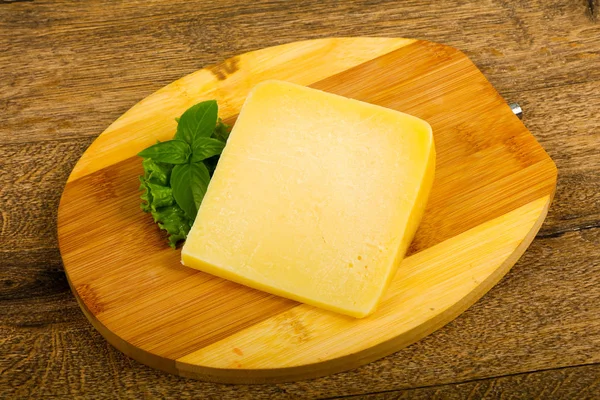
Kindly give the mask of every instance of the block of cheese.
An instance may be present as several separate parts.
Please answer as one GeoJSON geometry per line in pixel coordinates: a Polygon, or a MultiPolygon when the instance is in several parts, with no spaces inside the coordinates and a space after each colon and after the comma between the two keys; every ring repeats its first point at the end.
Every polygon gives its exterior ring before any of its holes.
{"type": "Polygon", "coordinates": [[[431,127],[421,119],[393,110],[282,81],[265,81],[254,87],[248,95],[228,140],[182,252],[183,264],[251,287],[329,310],[361,318],[374,311],[406,251],[419,224],[433,180],[435,165],[435,151],[431,127]]]}

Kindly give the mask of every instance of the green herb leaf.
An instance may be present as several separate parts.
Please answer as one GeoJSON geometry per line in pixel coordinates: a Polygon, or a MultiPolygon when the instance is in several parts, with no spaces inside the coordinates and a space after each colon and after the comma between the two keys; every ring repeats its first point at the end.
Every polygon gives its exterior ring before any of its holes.
{"type": "Polygon", "coordinates": [[[151,213],[155,223],[169,235],[168,242],[174,249],[179,241],[186,239],[207,189],[210,178],[215,169],[221,153],[229,136],[229,126],[218,117],[218,108],[215,100],[203,102],[191,107],[180,117],[175,119],[178,125],[174,140],[166,142],[160,142],[139,153],[143,160],[144,175],[140,177],[140,188],[143,192],[141,196],[142,202],[141,207],[143,211],[151,213]]]}
{"type": "Polygon", "coordinates": [[[171,186],[176,203],[183,209],[188,217],[193,221],[195,218],[198,210],[208,186],[210,180],[210,176],[206,166],[202,163],[189,163],[177,165],[173,168],[170,181],[171,186]]]}
{"type": "Polygon", "coordinates": [[[169,179],[170,173],[173,167],[171,164],[157,163],[151,158],[147,158],[142,161],[142,165],[145,171],[144,176],[147,181],[157,184],[165,186],[169,185],[169,179]]]}
{"type": "Polygon", "coordinates": [[[217,165],[220,158],[220,156],[213,156],[202,161],[207,168],[211,177],[212,177],[217,165]]]}
{"type": "Polygon", "coordinates": [[[149,157],[142,162],[144,169],[144,175],[139,177],[140,181],[140,190],[144,191],[141,196],[142,201],[141,208],[144,212],[149,212],[159,227],[167,232],[169,245],[174,248],[179,241],[186,238],[192,222],[185,214],[183,210],[176,204],[172,194],[172,190],[169,184],[169,178],[173,165],[153,162],[149,157]]]}
{"type": "Polygon", "coordinates": [[[140,152],[138,156],[145,158],[150,158],[157,162],[175,164],[182,164],[187,162],[191,152],[191,148],[186,142],[179,140],[170,140],[165,142],[161,142],[151,146],[140,152]]]}
{"type": "Polygon", "coordinates": [[[144,191],[140,197],[143,200],[141,204],[141,209],[145,212],[149,212],[151,211],[151,207],[152,199],[151,193],[146,180],[143,176],[139,176],[140,181],[140,185],[139,190],[140,190],[144,191]]]}
{"type": "Polygon", "coordinates": [[[172,205],[174,202],[174,200],[171,187],[159,185],[148,182],[146,183],[152,198],[152,202],[150,204],[151,209],[155,211],[159,208],[172,205]]]}
{"type": "Polygon", "coordinates": [[[191,107],[182,114],[178,122],[177,131],[174,138],[180,140],[192,145],[195,139],[201,137],[209,137],[213,134],[217,122],[218,108],[216,100],[210,100],[199,103],[191,107]]]}
{"type": "Polygon", "coordinates": [[[159,227],[164,230],[169,234],[169,244],[172,248],[176,247],[177,242],[186,238],[190,228],[190,221],[180,207],[175,204],[167,207],[164,207],[151,212],[155,222],[157,222],[159,227]]]}
{"type": "Polygon", "coordinates": [[[225,143],[219,140],[211,138],[197,138],[194,142],[192,147],[192,151],[191,162],[197,162],[202,161],[210,157],[221,154],[222,151],[225,146],[225,143]]]}
{"type": "Polygon", "coordinates": [[[226,124],[219,118],[213,134],[212,137],[213,137],[224,142],[226,142],[228,138],[230,133],[229,128],[230,130],[230,126],[226,124]]]}

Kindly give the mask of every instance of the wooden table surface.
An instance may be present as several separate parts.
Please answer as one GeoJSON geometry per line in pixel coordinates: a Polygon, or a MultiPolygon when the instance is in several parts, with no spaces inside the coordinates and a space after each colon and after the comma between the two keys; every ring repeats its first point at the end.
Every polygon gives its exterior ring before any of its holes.
{"type": "Polygon", "coordinates": [[[328,398],[357,396],[367,398],[600,398],[600,2],[596,0],[554,0],[529,2],[505,0],[423,2],[417,1],[229,1],[150,0],[145,1],[74,1],[0,0],[0,398],[42,397],[149,398],[328,398]],[[395,354],[355,370],[314,380],[274,385],[228,385],[207,383],[176,377],[142,365],[113,349],[85,319],[68,287],[57,246],[56,220],[59,198],[71,168],[94,138],[133,104],[177,78],[240,53],[292,41],[334,36],[378,36],[419,38],[456,46],[470,57],[507,101],[518,101],[524,109],[524,123],[554,159],[559,171],[558,189],[545,224],[527,252],[503,280],[462,316],[427,338],[395,354]]]}

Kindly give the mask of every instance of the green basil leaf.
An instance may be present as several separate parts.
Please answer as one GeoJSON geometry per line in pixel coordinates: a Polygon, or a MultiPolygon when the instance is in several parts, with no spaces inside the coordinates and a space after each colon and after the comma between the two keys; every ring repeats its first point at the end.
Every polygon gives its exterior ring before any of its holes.
{"type": "Polygon", "coordinates": [[[220,156],[213,156],[202,161],[207,168],[211,177],[212,177],[213,174],[216,168],[218,162],[220,158],[220,156]]]}
{"type": "Polygon", "coordinates": [[[220,155],[222,151],[225,146],[225,143],[219,140],[210,138],[196,138],[192,146],[192,151],[191,162],[197,162],[202,161],[208,158],[216,155],[220,155]]]}
{"type": "MultiPolygon", "coordinates": [[[[200,163],[190,163],[191,174],[192,178],[191,187],[197,211],[198,210],[204,197],[208,187],[210,179],[209,171],[203,163],[199,162],[200,163]]],[[[194,220],[196,215],[194,213],[194,220]]]]}
{"type": "Polygon", "coordinates": [[[170,182],[174,197],[176,202],[192,221],[195,219],[198,210],[207,189],[210,178],[209,173],[206,167],[203,163],[190,163],[177,165],[173,169],[170,182]]]}
{"type": "Polygon", "coordinates": [[[187,162],[191,152],[191,148],[186,142],[179,140],[170,140],[165,142],[161,142],[151,146],[140,152],[138,156],[145,158],[150,158],[157,162],[175,164],[182,164],[187,162]]]}
{"type": "Polygon", "coordinates": [[[182,114],[178,122],[177,131],[175,135],[175,139],[181,140],[191,145],[196,138],[203,137],[209,137],[213,134],[217,122],[218,108],[216,100],[210,100],[199,103],[191,107],[182,114]]]}

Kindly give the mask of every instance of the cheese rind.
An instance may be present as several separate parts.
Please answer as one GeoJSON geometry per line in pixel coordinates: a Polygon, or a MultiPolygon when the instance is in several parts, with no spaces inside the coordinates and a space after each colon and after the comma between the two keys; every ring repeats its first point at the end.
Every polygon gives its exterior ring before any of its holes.
{"type": "Polygon", "coordinates": [[[374,311],[405,253],[420,222],[433,180],[435,165],[435,151],[431,127],[421,119],[389,109],[285,82],[265,80],[250,92],[234,126],[182,251],[182,262],[186,265],[261,290],[350,316],[363,317],[374,311]]]}

